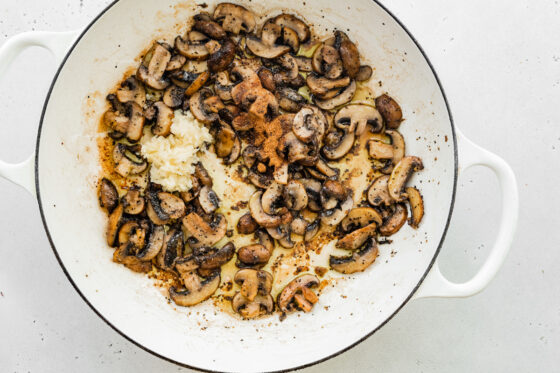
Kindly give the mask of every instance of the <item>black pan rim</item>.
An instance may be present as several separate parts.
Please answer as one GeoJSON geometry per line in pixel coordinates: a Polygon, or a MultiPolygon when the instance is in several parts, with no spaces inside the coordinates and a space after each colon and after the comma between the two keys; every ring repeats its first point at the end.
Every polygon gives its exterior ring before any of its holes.
{"type": "MultiPolygon", "coordinates": [[[[429,265],[417,284],[399,307],[385,320],[374,329],[350,345],[321,359],[301,365],[282,370],[268,371],[270,373],[288,372],[303,369],[323,362],[339,355],[356,346],[368,338],[390,321],[410,300],[419,288],[430,271],[440,252],[447,233],[453,212],[457,188],[458,170],[458,159],[457,138],[454,121],[448,100],[440,80],[429,58],[420,44],[402,22],[378,0],[371,0],[392,17],[414,43],[421,53],[435,78],[445,103],[450,122],[454,148],[454,176],[452,196],[447,219],[441,238],[435,253],[429,265]]],[[[37,198],[41,219],[49,242],[54,254],[66,277],[83,300],[94,312],[100,318],[125,339],[147,352],[164,360],[179,366],[203,372],[218,372],[182,363],[162,355],[144,346],[127,335],[110,322],[92,305],[73,280],[59,256],[47,224],[42,204],[39,181],[39,149],[44,118],[51,94],[58,77],[68,58],[82,38],[97,21],[120,0],[115,0],[103,10],[85,27],[69,49],[57,70],[54,76],[44,102],[37,134],[35,160],[35,183],[37,198]]]]}

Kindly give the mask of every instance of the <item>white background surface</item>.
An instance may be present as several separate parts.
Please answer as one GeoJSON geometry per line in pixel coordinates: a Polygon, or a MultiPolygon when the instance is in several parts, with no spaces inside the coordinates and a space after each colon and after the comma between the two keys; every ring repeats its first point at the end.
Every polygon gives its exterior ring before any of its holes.
{"type": "MultiPolygon", "coordinates": [[[[560,371],[560,217],[560,109],[560,3],[552,0],[484,1],[382,1],[410,30],[428,54],[445,88],[456,124],[473,141],[505,158],[512,166],[518,178],[521,205],[518,232],[509,256],[497,277],[483,293],[468,299],[427,299],[411,302],[390,322],[373,336],[350,351],[303,372],[462,372],[485,371],[499,372],[560,371]]],[[[0,179],[0,372],[156,372],[190,371],[159,359],[129,343],[98,318],[79,297],[65,277],[50,248],[40,220],[36,201],[22,189],[0,179]]],[[[493,175],[483,168],[467,171],[460,180],[454,217],[441,255],[444,273],[456,281],[468,279],[482,263],[493,240],[499,218],[498,187],[493,175]]],[[[24,53],[0,82],[0,160],[21,161],[32,152],[42,104],[55,68],[48,53],[38,48],[24,53]]],[[[12,35],[29,30],[70,30],[85,26],[109,2],[81,0],[0,0],[0,44],[12,35]]]]}

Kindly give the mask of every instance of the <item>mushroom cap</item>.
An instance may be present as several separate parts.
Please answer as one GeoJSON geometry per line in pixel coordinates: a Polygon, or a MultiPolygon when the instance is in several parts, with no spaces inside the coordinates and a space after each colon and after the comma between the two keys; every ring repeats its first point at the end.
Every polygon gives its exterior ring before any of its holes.
{"type": "Polygon", "coordinates": [[[383,127],[383,119],[377,110],[372,106],[360,104],[349,104],[340,109],[336,114],[334,118],[334,125],[341,129],[351,131],[356,131],[357,136],[361,135],[365,130],[368,124],[372,127],[371,132],[379,132],[383,127]]]}
{"type": "Polygon", "coordinates": [[[394,202],[393,198],[389,194],[388,187],[389,175],[384,175],[375,179],[374,181],[368,190],[367,194],[367,198],[369,203],[374,206],[379,206],[383,205],[388,206],[394,202]]]}
{"type": "Polygon", "coordinates": [[[368,238],[374,237],[377,229],[377,225],[375,222],[355,230],[337,241],[336,247],[341,249],[350,250],[356,250],[365,243],[368,238]]]}
{"type": "Polygon", "coordinates": [[[216,22],[220,23],[223,29],[236,35],[243,31],[247,33],[251,33],[255,29],[256,23],[255,17],[253,13],[242,6],[230,3],[221,3],[216,6],[213,17],[216,22]]]}
{"type": "Polygon", "coordinates": [[[331,110],[335,108],[351,101],[356,91],[356,84],[353,79],[348,86],[341,92],[335,96],[331,98],[325,99],[319,99],[315,98],[315,102],[318,107],[324,110],[331,110]]]}
{"type": "Polygon", "coordinates": [[[310,35],[310,30],[308,26],[300,19],[293,15],[289,14],[281,14],[273,18],[273,22],[278,25],[284,28],[288,28],[294,30],[297,34],[299,41],[303,43],[309,39],[310,35]]]}
{"type": "Polygon", "coordinates": [[[269,294],[272,288],[273,276],[268,272],[261,270],[247,268],[239,270],[235,275],[234,278],[235,283],[241,285],[241,294],[246,297],[249,301],[253,301],[258,294],[263,295],[269,294]]]}
{"type": "Polygon", "coordinates": [[[216,193],[208,186],[204,186],[200,191],[198,198],[200,205],[206,214],[210,214],[217,210],[220,204],[220,200],[216,193]]]}
{"type": "Polygon", "coordinates": [[[397,129],[402,121],[402,116],[403,116],[401,108],[395,100],[386,94],[383,94],[375,99],[375,104],[377,109],[383,118],[385,122],[387,128],[392,129],[397,129]]]}
{"type": "Polygon", "coordinates": [[[406,223],[408,213],[406,207],[401,203],[397,203],[394,208],[394,210],[392,213],[379,228],[380,234],[384,236],[390,236],[394,234],[400,230],[400,228],[406,223]]]}
{"type": "Polygon", "coordinates": [[[199,268],[206,269],[214,269],[218,268],[226,263],[233,258],[235,251],[235,245],[231,242],[227,242],[222,248],[218,249],[205,247],[199,248],[193,250],[195,261],[197,263],[199,268]]]}
{"type": "Polygon", "coordinates": [[[234,312],[239,313],[242,317],[250,319],[251,318],[255,318],[263,314],[267,314],[272,312],[274,308],[274,302],[272,297],[270,294],[262,295],[258,295],[251,301],[239,292],[235,294],[232,300],[232,308],[234,312]]]}
{"type": "Polygon", "coordinates": [[[339,159],[346,155],[350,151],[354,144],[355,136],[355,132],[344,132],[339,141],[333,144],[323,145],[322,152],[325,157],[330,160],[334,160],[339,159]]]}
{"type": "Polygon", "coordinates": [[[403,193],[405,185],[412,173],[423,169],[423,164],[420,158],[413,156],[406,156],[395,166],[390,176],[387,184],[388,186],[389,195],[396,201],[400,202],[406,200],[406,194],[403,193]]]}
{"type": "Polygon", "coordinates": [[[271,228],[279,226],[282,222],[282,217],[279,215],[271,215],[266,213],[263,209],[261,199],[263,192],[261,191],[256,191],[251,197],[249,202],[249,206],[251,215],[256,222],[260,225],[266,228],[271,228]]]}
{"type": "Polygon", "coordinates": [[[100,206],[106,208],[109,213],[113,211],[116,206],[118,205],[119,199],[118,193],[115,186],[110,180],[106,178],[102,178],[99,188],[99,200],[100,206]]]}
{"type": "Polygon", "coordinates": [[[424,205],[422,196],[416,187],[407,187],[406,192],[411,212],[411,216],[409,220],[409,225],[415,229],[417,229],[420,222],[424,214],[424,205]]]}
{"type": "Polygon", "coordinates": [[[348,232],[353,230],[357,228],[361,228],[374,222],[378,225],[382,225],[382,218],[380,214],[374,209],[370,207],[354,207],[348,214],[341,222],[341,227],[343,231],[348,232]]]}
{"type": "Polygon", "coordinates": [[[143,250],[142,250],[137,254],[137,258],[142,261],[150,261],[157,256],[157,255],[163,247],[165,236],[165,231],[163,226],[153,226],[149,235],[147,243],[143,250]]]}
{"type": "Polygon", "coordinates": [[[183,218],[182,223],[187,230],[198,242],[201,246],[212,246],[225,236],[227,228],[227,222],[224,216],[220,214],[216,214],[212,222],[208,223],[199,215],[195,212],[191,212],[183,218]]]}

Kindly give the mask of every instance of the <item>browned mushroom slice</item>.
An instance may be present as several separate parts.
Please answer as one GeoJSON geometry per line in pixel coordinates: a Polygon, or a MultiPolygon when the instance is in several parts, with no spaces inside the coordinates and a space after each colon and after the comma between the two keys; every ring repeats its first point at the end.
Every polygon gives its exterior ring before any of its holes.
{"type": "Polygon", "coordinates": [[[194,176],[199,180],[201,184],[205,186],[212,187],[213,183],[211,178],[208,172],[203,165],[199,162],[195,165],[195,172],[194,176]]]}
{"type": "Polygon", "coordinates": [[[152,268],[151,262],[141,261],[137,257],[133,255],[134,245],[130,243],[124,243],[116,249],[113,255],[113,262],[121,263],[134,272],[145,273],[149,272],[152,268]]]}
{"type": "Polygon", "coordinates": [[[332,209],[328,210],[322,212],[321,217],[321,221],[324,225],[333,227],[339,224],[344,218],[352,208],[354,204],[352,197],[349,192],[349,196],[336,207],[332,209]]]}
{"type": "Polygon", "coordinates": [[[350,85],[350,79],[347,77],[345,77],[333,80],[322,77],[315,74],[311,74],[307,76],[306,81],[307,85],[312,93],[316,95],[322,96],[326,94],[330,91],[346,87],[350,85]]]}
{"type": "Polygon", "coordinates": [[[154,226],[151,231],[146,246],[137,254],[137,258],[142,261],[149,261],[156,257],[163,247],[164,242],[165,238],[165,231],[163,226],[154,226]]]}
{"type": "Polygon", "coordinates": [[[210,54],[208,61],[208,69],[212,72],[218,72],[226,70],[233,60],[235,56],[235,44],[230,38],[226,38],[222,43],[219,49],[215,52],[210,54]]]}
{"type": "Polygon", "coordinates": [[[315,237],[318,232],[320,228],[320,220],[315,220],[315,221],[309,224],[308,225],[304,234],[304,241],[308,242],[309,241],[310,241],[315,237]]]}
{"type": "Polygon", "coordinates": [[[182,291],[178,291],[175,287],[170,287],[169,292],[170,297],[178,306],[193,306],[211,297],[215,292],[219,286],[221,279],[219,271],[212,272],[210,276],[203,280],[201,280],[196,272],[190,271],[182,275],[186,290],[182,291]]]}
{"type": "Polygon", "coordinates": [[[126,146],[125,144],[119,143],[115,145],[113,152],[113,159],[115,166],[115,170],[120,176],[126,177],[129,175],[138,174],[146,170],[148,166],[147,162],[140,157],[137,153],[138,148],[130,146],[126,146]]]}
{"type": "Polygon", "coordinates": [[[224,30],[236,35],[243,31],[247,33],[251,33],[255,29],[256,21],[253,13],[242,6],[230,3],[219,3],[216,8],[213,15],[214,20],[220,24],[224,30]]]}
{"type": "Polygon", "coordinates": [[[174,114],[173,110],[169,107],[163,102],[159,101],[152,105],[157,109],[156,123],[152,128],[152,134],[167,137],[171,132],[171,127],[173,123],[174,114]]]}
{"type": "Polygon", "coordinates": [[[290,231],[295,234],[302,236],[304,235],[309,224],[304,218],[300,217],[295,217],[290,224],[290,231]]]}
{"type": "Polygon", "coordinates": [[[284,203],[288,208],[292,210],[299,211],[303,209],[307,206],[308,202],[308,196],[304,185],[300,182],[296,180],[290,180],[283,190],[283,199],[284,203]]]}
{"type": "Polygon", "coordinates": [[[336,247],[341,249],[350,250],[354,250],[358,249],[361,245],[365,243],[368,238],[374,237],[377,227],[377,223],[372,223],[366,226],[355,230],[337,241],[336,247]]]}
{"type": "Polygon", "coordinates": [[[301,20],[295,16],[290,14],[281,14],[277,16],[272,20],[276,24],[284,28],[288,28],[294,30],[297,34],[299,41],[303,43],[303,42],[307,41],[310,37],[310,30],[308,26],[301,20]]]}
{"type": "Polygon", "coordinates": [[[204,44],[209,40],[206,36],[196,31],[190,31],[185,38],[178,36],[175,39],[175,49],[182,55],[189,59],[196,60],[204,60],[208,58],[209,52],[204,44]]]}
{"type": "Polygon", "coordinates": [[[141,194],[140,190],[136,189],[131,189],[124,195],[122,199],[122,203],[124,207],[124,212],[131,215],[136,215],[141,213],[144,211],[145,203],[144,197],[141,194]]]}
{"type": "Polygon", "coordinates": [[[109,213],[111,213],[117,205],[119,196],[116,188],[112,182],[106,178],[102,178],[99,188],[99,200],[100,206],[106,208],[109,213]]]}
{"type": "Polygon", "coordinates": [[[295,60],[298,66],[298,70],[301,72],[309,72],[313,71],[312,61],[311,58],[309,58],[301,56],[294,56],[295,60]]]}
{"type": "Polygon", "coordinates": [[[145,107],[146,101],[146,93],[144,87],[141,82],[138,81],[135,76],[131,76],[121,83],[120,88],[117,90],[116,95],[117,99],[122,103],[133,101],[137,103],[141,108],[145,107]]]}
{"type": "Polygon", "coordinates": [[[106,236],[107,244],[112,247],[115,243],[117,236],[118,231],[122,223],[124,209],[122,205],[118,205],[111,213],[109,216],[107,228],[106,232],[106,236]]]}
{"type": "Polygon", "coordinates": [[[404,191],[405,185],[412,173],[423,169],[423,164],[420,158],[413,156],[406,156],[395,166],[388,180],[388,187],[389,195],[396,201],[404,201],[407,197],[404,191]]]}
{"type": "Polygon", "coordinates": [[[154,224],[159,225],[163,225],[168,223],[171,218],[163,209],[157,192],[150,190],[146,192],[147,205],[146,208],[147,214],[149,218],[154,224]]]}
{"type": "Polygon", "coordinates": [[[193,16],[194,22],[193,29],[198,31],[206,35],[213,39],[220,40],[226,37],[226,33],[224,29],[217,23],[212,20],[208,14],[203,13],[193,16]]]}
{"type": "Polygon", "coordinates": [[[402,121],[402,111],[400,107],[396,101],[385,93],[375,99],[375,104],[377,109],[383,118],[385,122],[387,128],[392,129],[397,129],[402,121]]]}
{"type": "Polygon", "coordinates": [[[360,136],[366,129],[367,125],[371,125],[370,132],[378,132],[382,130],[383,126],[383,120],[379,113],[374,107],[360,104],[351,104],[343,107],[337,112],[334,118],[334,125],[341,129],[351,131],[355,131],[357,136],[360,136]]]}
{"type": "Polygon", "coordinates": [[[376,240],[371,236],[362,247],[357,251],[353,252],[351,256],[342,257],[330,256],[329,261],[330,267],[336,271],[345,274],[350,274],[363,271],[374,262],[378,255],[378,248],[376,240]]]}
{"type": "Polygon", "coordinates": [[[223,158],[228,157],[231,153],[234,147],[236,136],[235,132],[230,126],[226,125],[222,125],[217,132],[215,136],[215,149],[217,157],[223,158]]]}
{"type": "Polygon", "coordinates": [[[327,124],[326,118],[321,112],[310,107],[303,107],[296,115],[293,120],[292,130],[298,139],[306,143],[313,142],[317,143],[321,141],[324,135],[327,124]]]}
{"type": "Polygon", "coordinates": [[[252,35],[248,35],[246,39],[246,44],[248,48],[251,52],[257,56],[264,58],[271,59],[276,58],[290,51],[290,47],[286,45],[279,45],[274,43],[275,39],[271,42],[266,42],[264,40],[252,35]]]}
{"type": "Polygon", "coordinates": [[[278,88],[275,96],[278,102],[279,107],[283,110],[287,112],[296,112],[301,109],[301,107],[307,103],[307,100],[295,90],[291,88],[285,87],[278,88]]]}
{"type": "Polygon", "coordinates": [[[215,90],[218,95],[222,100],[227,101],[232,100],[231,90],[234,85],[230,78],[228,71],[221,71],[216,75],[216,79],[214,85],[215,90]]]}
{"type": "Polygon", "coordinates": [[[219,208],[220,200],[215,192],[208,186],[204,186],[200,191],[198,198],[200,205],[206,214],[211,214],[219,208]]]}
{"type": "Polygon", "coordinates": [[[235,251],[235,247],[233,243],[229,242],[219,249],[205,247],[199,248],[193,250],[194,257],[196,262],[201,269],[214,269],[218,268],[226,263],[233,258],[235,251]]]}
{"type": "Polygon", "coordinates": [[[208,124],[213,122],[219,119],[218,114],[210,111],[207,105],[204,101],[213,96],[212,91],[208,88],[204,88],[199,90],[190,97],[189,102],[189,107],[194,117],[201,122],[208,124]]]}
{"type": "Polygon", "coordinates": [[[391,205],[394,201],[389,194],[388,188],[388,184],[389,176],[385,175],[380,177],[376,178],[368,190],[367,194],[367,198],[369,203],[374,206],[379,206],[383,205],[387,206],[391,205]]]}
{"type": "Polygon", "coordinates": [[[385,134],[390,137],[393,150],[392,165],[396,165],[404,158],[405,154],[405,142],[403,137],[398,131],[394,130],[385,130],[385,134]]]}
{"type": "Polygon", "coordinates": [[[344,132],[343,136],[340,136],[337,142],[329,144],[325,144],[322,149],[322,152],[325,157],[330,160],[334,160],[339,159],[346,155],[351,149],[354,143],[355,137],[355,132],[344,132]]]}
{"type": "MultiPolygon", "coordinates": [[[[201,89],[210,77],[210,73],[207,71],[203,71],[205,72],[200,73],[192,82],[185,91],[185,96],[189,97],[193,95],[201,89]]],[[[189,103],[190,105],[190,100],[189,103]]]]}
{"type": "Polygon", "coordinates": [[[406,207],[402,203],[396,204],[393,212],[379,228],[379,232],[384,236],[390,236],[394,234],[399,231],[401,227],[405,224],[408,215],[406,207]]]}
{"type": "Polygon", "coordinates": [[[269,294],[272,288],[273,278],[270,273],[262,270],[250,269],[241,269],[235,274],[234,281],[242,287],[240,293],[250,301],[254,300],[257,295],[265,295],[269,294]]]}
{"type": "Polygon", "coordinates": [[[179,228],[171,228],[165,235],[163,244],[162,248],[156,257],[156,262],[159,267],[166,270],[171,270],[175,263],[176,258],[181,257],[183,252],[184,242],[184,236],[183,231],[179,228]]]}
{"type": "Polygon", "coordinates": [[[257,222],[253,219],[250,213],[247,213],[240,217],[237,224],[237,229],[240,234],[250,234],[255,232],[258,227],[258,226],[257,222]]]}
{"type": "Polygon", "coordinates": [[[243,263],[243,265],[252,266],[261,266],[267,263],[271,257],[272,251],[268,250],[264,245],[258,244],[252,244],[240,248],[237,254],[239,262],[243,263]]]}
{"type": "Polygon", "coordinates": [[[341,221],[341,227],[344,232],[348,232],[353,230],[357,228],[361,228],[372,223],[376,223],[378,226],[382,224],[382,217],[375,209],[368,207],[356,207],[351,210],[345,218],[341,221]]]}
{"type": "Polygon", "coordinates": [[[284,187],[281,183],[273,182],[263,193],[261,198],[261,202],[263,210],[266,214],[275,215],[282,214],[287,212],[286,207],[284,207],[283,198],[283,193],[284,187]]]}
{"type": "Polygon", "coordinates": [[[315,99],[315,102],[318,107],[325,110],[331,110],[337,107],[347,103],[351,101],[356,91],[356,84],[354,80],[352,81],[344,90],[333,97],[328,99],[315,99]]]}
{"type": "Polygon", "coordinates": [[[424,208],[423,199],[419,191],[414,187],[406,187],[406,193],[410,207],[411,211],[411,216],[408,222],[410,226],[416,229],[421,221],[424,214],[424,208]]]}
{"type": "Polygon", "coordinates": [[[225,236],[227,228],[227,222],[224,216],[220,214],[216,214],[213,220],[209,223],[204,220],[201,216],[193,212],[184,217],[182,223],[187,230],[197,241],[199,245],[206,246],[212,246],[225,236]]]}
{"type": "Polygon", "coordinates": [[[344,69],[350,78],[354,79],[358,73],[360,68],[360,61],[359,52],[356,46],[353,42],[348,39],[341,41],[339,48],[339,51],[342,62],[344,69]]]}
{"type": "Polygon", "coordinates": [[[180,69],[185,64],[187,60],[186,57],[180,54],[176,54],[171,57],[171,58],[166,68],[166,71],[174,71],[180,69]]]}
{"type": "Polygon", "coordinates": [[[137,78],[152,88],[158,90],[164,90],[169,84],[169,82],[163,75],[171,58],[171,53],[161,43],[155,43],[151,49],[144,58],[136,74],[137,78]]]}
{"type": "Polygon", "coordinates": [[[298,308],[303,310],[308,313],[315,302],[319,301],[317,297],[314,293],[305,291],[304,289],[310,290],[309,288],[315,287],[319,285],[319,281],[316,276],[309,274],[305,274],[292,280],[282,291],[278,296],[277,300],[277,304],[281,312],[286,313],[294,310],[298,308]],[[303,299],[300,298],[298,302],[294,299],[298,294],[303,295],[303,299]]]}
{"type": "Polygon", "coordinates": [[[239,292],[235,294],[232,300],[232,307],[233,311],[239,314],[243,317],[248,319],[252,319],[260,316],[266,314],[270,314],[274,309],[274,302],[272,297],[270,294],[264,295],[257,295],[251,302],[239,292]]]}
{"type": "Polygon", "coordinates": [[[381,160],[385,160],[392,159],[394,155],[393,146],[377,140],[375,139],[370,139],[367,144],[369,156],[374,159],[381,160]]]}
{"type": "Polygon", "coordinates": [[[271,215],[266,213],[263,209],[261,199],[263,192],[261,191],[256,191],[251,197],[249,202],[249,206],[253,219],[260,225],[266,228],[271,228],[279,226],[282,222],[282,216],[278,215],[271,215]]]}
{"type": "Polygon", "coordinates": [[[198,180],[195,176],[192,179],[192,186],[190,190],[186,192],[181,192],[180,195],[184,202],[188,203],[197,198],[200,192],[200,185],[198,180]]]}
{"type": "Polygon", "coordinates": [[[170,85],[165,91],[162,99],[164,104],[171,108],[177,108],[182,106],[185,96],[185,89],[174,85],[170,85]]]}

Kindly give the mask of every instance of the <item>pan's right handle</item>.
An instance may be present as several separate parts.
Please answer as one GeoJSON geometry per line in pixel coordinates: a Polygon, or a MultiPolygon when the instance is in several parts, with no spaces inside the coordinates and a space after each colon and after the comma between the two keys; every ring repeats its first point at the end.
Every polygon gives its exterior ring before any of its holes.
{"type": "Polygon", "coordinates": [[[500,184],[502,207],[501,221],[499,223],[497,238],[484,264],[473,278],[463,283],[454,283],[445,278],[439,267],[437,260],[414,296],[415,299],[429,297],[467,297],[476,294],[486,287],[498,271],[505,259],[512,243],[516,228],[518,216],[518,207],[519,203],[517,185],[514,173],[511,168],[503,159],[473,143],[457,130],[457,134],[459,154],[459,167],[461,173],[466,169],[476,165],[485,166],[492,170],[496,175],[500,184]]]}
{"type": "MultiPolygon", "coordinates": [[[[45,48],[51,52],[55,59],[56,64],[60,65],[73,41],[77,38],[79,31],[56,32],[41,32],[38,31],[22,33],[14,36],[6,41],[0,48],[0,80],[15,58],[24,50],[30,47],[36,46],[45,48]]],[[[5,178],[23,187],[35,196],[36,191],[35,188],[34,163],[35,155],[33,154],[24,161],[20,163],[11,164],[0,160],[0,176],[5,178]]]]}

